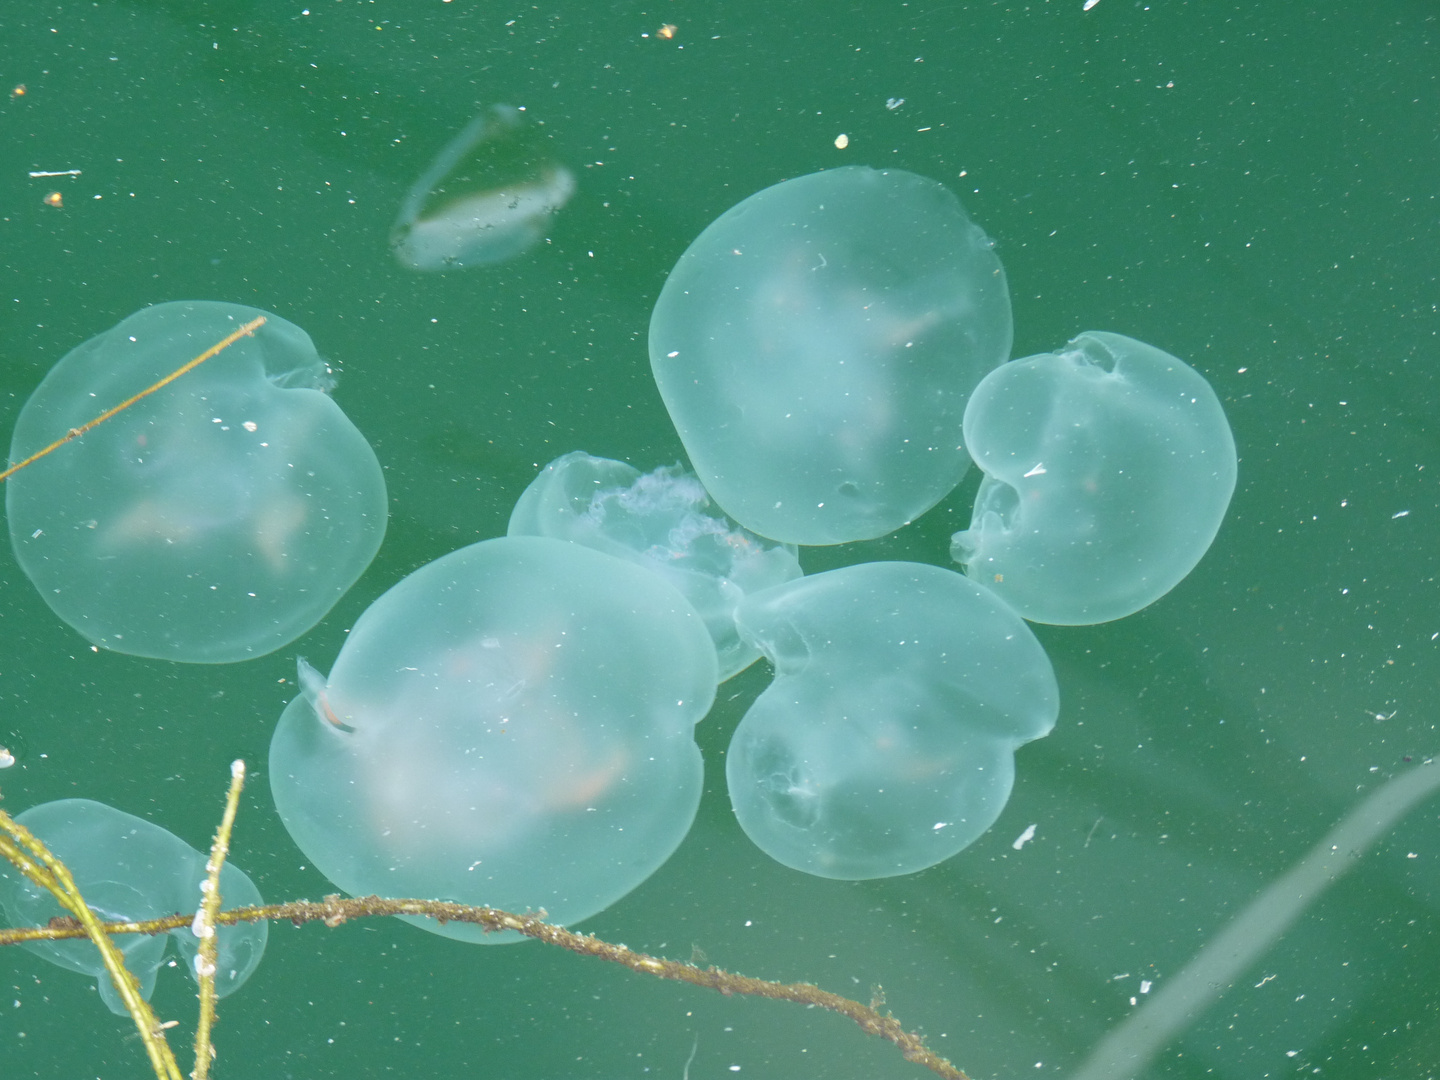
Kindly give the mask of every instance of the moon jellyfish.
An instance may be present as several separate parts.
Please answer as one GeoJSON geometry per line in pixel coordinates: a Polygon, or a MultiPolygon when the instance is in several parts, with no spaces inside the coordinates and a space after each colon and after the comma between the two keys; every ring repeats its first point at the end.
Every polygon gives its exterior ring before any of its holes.
{"type": "MultiPolygon", "coordinates": [[[[334,381],[303,329],[269,314],[264,325],[181,377],[11,477],[6,494],[10,534],[19,563],[54,612],[93,643],[122,653],[179,661],[221,663],[261,656],[293,640],[317,623],[371,562],[385,531],[387,507],[384,477],[368,443],[327,393],[334,381]]],[[[254,308],[216,302],[175,302],[148,307],[71,351],[51,370],[20,412],[10,456],[16,462],[156,381],[260,313],[254,308]]]]}
{"type": "Polygon", "coordinates": [[[809,576],[745,598],[735,613],[740,635],[760,648],[776,667],[775,679],[751,707],[735,731],[726,759],[730,798],[741,827],[763,851],[786,866],[822,877],[855,880],[910,874],[947,859],[972,843],[996,821],[1012,790],[1015,748],[1050,733],[1059,712],[1056,678],[1043,649],[1023,621],[993,594],[953,571],[907,562],[870,562],[809,576]]]}
{"type": "Polygon", "coordinates": [[[977,388],[965,413],[965,444],[984,473],[969,528],[953,535],[952,554],[972,578],[991,588],[1027,620],[1073,625],[1105,622],[1133,614],[1164,595],[1192,570],[1216,537],[1236,482],[1237,452],[1222,406],[1205,378],[1181,360],[1145,343],[1114,333],[1086,332],[1057,352],[1017,360],[995,370],[977,388]]]}
{"type": "Polygon", "coordinates": [[[739,672],[760,656],[759,650],[739,639],[733,619],[734,606],[744,595],[802,576],[794,546],[774,545],[707,510],[710,500],[698,480],[679,466],[662,467],[644,475],[627,463],[574,451],[548,464],[519,498],[510,519],[508,534],[547,536],[576,542],[643,565],[676,586],[701,614],[717,649],[721,682],[739,672]]]}
{"type": "Polygon", "coordinates": [[[969,465],[960,434],[965,403],[980,378],[1007,358],[1013,337],[1006,279],[991,242],[945,186],[905,171],[846,167],[792,179],[754,194],[711,223],[682,255],[666,281],[652,313],[648,349],[659,390],[699,478],[720,507],[748,530],[789,544],[826,545],[884,536],[911,521],[952,491],[969,465]]]}
{"type": "MultiPolygon", "coordinates": [[[[83,799],[66,799],[38,805],[15,816],[68,867],[85,902],[104,921],[143,921],[200,908],[207,857],[162,827],[99,802],[83,799]]],[[[214,982],[217,995],[225,996],[239,988],[259,965],[268,937],[268,922],[217,926],[217,960],[214,982]]],[[[170,940],[174,943],[193,979],[199,940],[189,926],[159,935],[116,935],[113,939],[139,983],[141,993],[148,1001],[170,940]]],[[[45,926],[52,918],[68,914],[49,892],[25,878],[17,868],[0,859],[0,903],[13,927],[45,926]]],[[[23,942],[23,948],[61,967],[95,977],[103,1001],[116,1015],[128,1014],[96,947],[87,939],[23,942]]],[[[228,860],[221,869],[220,886],[225,909],[264,904],[259,892],[245,873],[228,860]]]]}
{"type": "MultiPolygon", "coordinates": [[[[707,712],[716,689],[716,653],[702,619],[676,589],[640,566],[574,543],[539,537],[505,537],[462,548],[415,571],[376,601],[356,622],[327,679],[301,668],[305,692],[286,707],[270,747],[270,775],[277,811],[298,846],[333,883],[352,894],[444,899],[520,911],[544,909],[552,922],[569,923],[599,912],[639,885],[667,859],[690,828],[701,795],[702,765],[692,728],[707,712]]],[[[467,942],[518,940],[516,934],[487,935],[477,926],[415,919],[416,926],[467,942]]]]}
{"type": "Polygon", "coordinates": [[[551,159],[544,133],[526,122],[519,109],[495,105],[474,119],[440,153],[407,193],[391,234],[391,246],[401,264],[418,271],[444,270],[499,263],[520,253],[544,236],[549,217],[566,203],[575,190],[574,175],[551,159]]]}

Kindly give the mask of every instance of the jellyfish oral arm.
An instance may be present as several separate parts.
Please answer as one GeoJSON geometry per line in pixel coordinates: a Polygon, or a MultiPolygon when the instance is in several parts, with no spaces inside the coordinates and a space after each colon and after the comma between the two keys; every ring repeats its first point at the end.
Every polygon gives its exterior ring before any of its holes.
{"type": "Polygon", "coordinates": [[[297,677],[303,695],[318,717],[344,732],[353,733],[355,729],[341,720],[334,712],[328,700],[328,684],[326,679],[302,657],[297,657],[297,677]]]}

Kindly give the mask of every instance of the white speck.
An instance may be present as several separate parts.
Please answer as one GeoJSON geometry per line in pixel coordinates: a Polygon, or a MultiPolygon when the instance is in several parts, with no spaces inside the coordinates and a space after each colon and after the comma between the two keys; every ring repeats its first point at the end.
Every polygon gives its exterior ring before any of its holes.
{"type": "Polygon", "coordinates": [[[6,747],[0,747],[0,769],[8,768],[14,765],[16,760],[12,753],[6,747]]]}
{"type": "Polygon", "coordinates": [[[34,539],[39,538],[43,533],[43,529],[37,529],[31,534],[31,538],[34,539]]]}
{"type": "Polygon", "coordinates": [[[213,976],[215,973],[215,965],[212,961],[208,961],[201,955],[198,952],[194,958],[194,966],[196,974],[200,976],[213,976]]]}
{"type": "Polygon", "coordinates": [[[1148,994],[1153,984],[1150,980],[1141,980],[1140,987],[1140,994],[1148,994]]]}
{"type": "Polygon", "coordinates": [[[1037,463],[1031,470],[1024,474],[1024,478],[1028,478],[1045,474],[1047,471],[1043,465],[1043,463],[1037,463]]]}
{"type": "Polygon", "coordinates": [[[936,832],[948,826],[952,823],[946,822],[938,822],[934,824],[933,828],[936,832]]]}
{"type": "Polygon", "coordinates": [[[667,354],[667,358],[674,358],[678,357],[679,353],[678,351],[672,351],[667,354]]]}
{"type": "Polygon", "coordinates": [[[902,98],[892,98],[887,99],[885,105],[887,109],[892,111],[899,108],[906,100],[902,98]]]}
{"type": "Polygon", "coordinates": [[[1392,520],[1397,519],[1408,516],[1410,512],[1409,510],[1403,510],[1392,515],[1392,520]]]}
{"type": "Polygon", "coordinates": [[[1036,824],[1030,824],[1014,842],[1013,840],[1012,847],[1016,850],[1020,850],[1028,842],[1034,838],[1036,831],[1036,824]]]}
{"type": "Polygon", "coordinates": [[[248,432],[255,432],[259,426],[255,422],[246,420],[248,421],[243,422],[242,427],[248,432]]]}
{"type": "MultiPolygon", "coordinates": [[[[842,133],[835,138],[834,144],[837,149],[844,149],[848,147],[849,143],[849,139],[847,134],[842,133]]],[[[731,1067],[735,1069],[739,1067],[731,1067]]]]}
{"type": "Polygon", "coordinates": [[[1095,7],[1098,4],[1099,0],[1086,0],[1081,11],[1088,11],[1095,7]]]}

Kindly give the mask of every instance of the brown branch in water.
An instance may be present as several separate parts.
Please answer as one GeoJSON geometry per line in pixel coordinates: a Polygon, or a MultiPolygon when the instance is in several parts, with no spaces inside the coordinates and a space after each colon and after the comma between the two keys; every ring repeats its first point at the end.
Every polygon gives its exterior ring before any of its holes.
{"type": "MultiPolygon", "coordinates": [[[[545,922],[540,915],[520,915],[488,907],[473,907],[450,902],[409,899],[386,899],[374,896],[351,898],[329,895],[321,902],[303,901],[236,909],[215,915],[217,926],[265,920],[289,920],[297,926],[317,920],[332,928],[357,917],[408,915],[432,917],[441,922],[467,922],[491,932],[512,931],[576,953],[623,965],[634,972],[714,990],[722,994],[760,997],[818,1007],[849,1018],[867,1033],[894,1043],[905,1058],[948,1080],[971,1080],[964,1072],[928,1048],[919,1035],[906,1031],[898,1020],[889,1014],[807,983],[779,983],[648,955],[545,922]]],[[[0,928],[0,945],[86,936],[75,920],[61,916],[42,928],[0,928]]],[[[106,934],[139,933],[155,934],[190,925],[193,915],[181,914],[140,923],[106,923],[106,934]]]]}

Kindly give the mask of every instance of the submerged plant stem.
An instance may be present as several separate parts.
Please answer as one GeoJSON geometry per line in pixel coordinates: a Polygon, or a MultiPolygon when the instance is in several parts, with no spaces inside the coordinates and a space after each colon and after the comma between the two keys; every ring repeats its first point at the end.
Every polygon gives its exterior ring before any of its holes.
{"type": "MultiPolygon", "coordinates": [[[[369,897],[347,898],[332,894],[320,902],[302,901],[236,909],[215,915],[216,926],[263,920],[288,920],[297,925],[317,920],[332,928],[354,918],[398,915],[427,916],[442,922],[467,922],[495,932],[512,931],[570,951],[625,966],[635,972],[715,990],[724,995],[743,995],[787,1001],[821,1008],[852,1019],[863,1031],[893,1043],[906,1059],[948,1080],[969,1080],[968,1075],[928,1048],[920,1036],[907,1031],[894,1016],[807,983],[780,983],[656,957],[551,924],[536,915],[519,915],[498,909],[431,900],[369,897]]],[[[84,936],[84,930],[64,919],[43,928],[0,929],[0,945],[84,936]]],[[[190,924],[192,916],[178,915],[144,922],[103,924],[106,933],[160,933],[190,924]]]]}
{"type": "Polygon", "coordinates": [[[193,925],[200,939],[196,960],[196,971],[199,982],[199,1012],[194,1044],[195,1058],[192,1080],[207,1080],[210,1062],[214,1053],[211,1041],[211,1030],[215,1021],[215,1005],[216,997],[214,984],[218,947],[215,925],[221,902],[220,876],[229,848],[229,842],[245,777],[244,761],[236,759],[231,766],[232,777],[221,822],[216,832],[206,867],[207,875],[203,887],[203,898],[193,925]]]}

